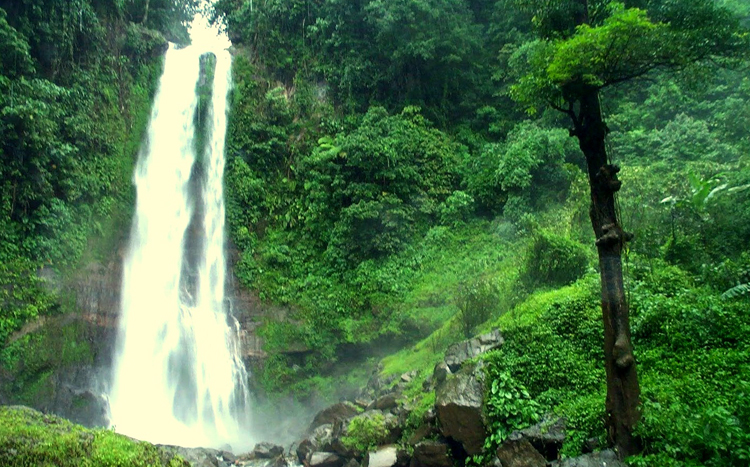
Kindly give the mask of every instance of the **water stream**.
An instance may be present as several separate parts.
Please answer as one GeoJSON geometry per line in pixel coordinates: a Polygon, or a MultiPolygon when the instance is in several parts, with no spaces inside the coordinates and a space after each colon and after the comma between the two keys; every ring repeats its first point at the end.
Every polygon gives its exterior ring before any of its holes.
{"type": "Polygon", "coordinates": [[[226,273],[223,182],[227,105],[227,94],[231,86],[231,57],[225,49],[197,44],[183,49],[170,45],[153,107],[147,139],[142,149],[134,177],[137,193],[137,202],[128,251],[124,260],[120,322],[111,388],[109,394],[111,424],[117,432],[154,443],[222,448],[228,444],[235,449],[249,446],[247,374],[240,357],[236,323],[228,314],[224,291],[226,273]],[[205,137],[197,140],[196,117],[199,101],[195,90],[200,78],[200,56],[210,51],[216,58],[212,95],[206,115],[205,137]],[[196,141],[204,141],[204,148],[196,148],[196,141]]]}

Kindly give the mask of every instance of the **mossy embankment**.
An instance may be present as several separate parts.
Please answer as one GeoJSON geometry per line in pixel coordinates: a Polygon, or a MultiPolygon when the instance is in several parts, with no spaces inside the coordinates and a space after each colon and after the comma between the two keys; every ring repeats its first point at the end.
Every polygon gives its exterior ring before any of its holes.
{"type": "Polygon", "coordinates": [[[67,467],[154,467],[158,466],[173,467],[188,467],[191,465],[179,456],[168,454],[151,444],[134,440],[105,429],[87,429],[56,416],[46,415],[29,408],[20,406],[2,406],[0,410],[0,464],[9,467],[35,467],[46,466],[67,467]]]}

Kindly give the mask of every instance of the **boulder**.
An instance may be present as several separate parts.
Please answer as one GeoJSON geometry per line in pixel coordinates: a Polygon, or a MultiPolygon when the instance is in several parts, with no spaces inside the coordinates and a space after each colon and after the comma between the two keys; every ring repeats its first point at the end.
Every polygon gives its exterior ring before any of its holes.
{"type": "Polygon", "coordinates": [[[301,441],[300,442],[296,449],[297,458],[301,464],[305,464],[309,459],[313,452],[320,451],[329,451],[331,447],[334,438],[333,433],[333,425],[329,424],[325,424],[318,427],[311,433],[309,437],[301,441]]]}
{"type": "Polygon", "coordinates": [[[413,467],[453,467],[453,461],[450,448],[447,444],[435,441],[423,441],[415,445],[410,466],[413,467]]]}
{"type": "Polygon", "coordinates": [[[244,456],[240,456],[231,464],[240,467],[289,467],[290,463],[282,456],[278,456],[274,458],[259,458],[251,459],[244,456]]]}
{"type": "Polygon", "coordinates": [[[549,461],[553,461],[558,459],[560,451],[565,440],[566,435],[565,430],[565,421],[561,418],[546,418],[541,422],[519,432],[530,444],[549,461]]]}
{"type": "Polygon", "coordinates": [[[223,462],[220,463],[221,452],[217,450],[205,448],[188,448],[175,446],[161,445],[156,446],[164,453],[170,456],[179,455],[193,467],[222,467],[223,462]]]}
{"type": "Polygon", "coordinates": [[[415,446],[423,441],[427,438],[437,433],[437,430],[433,424],[426,423],[419,426],[407,440],[407,444],[410,446],[415,446]]]}
{"type": "Polygon", "coordinates": [[[500,461],[503,467],[546,467],[547,463],[544,457],[533,447],[529,441],[516,432],[503,442],[496,452],[497,457],[500,461]]]}
{"type": "Polygon", "coordinates": [[[397,398],[397,394],[393,393],[389,393],[378,398],[370,404],[367,408],[369,410],[377,409],[378,410],[389,410],[398,406],[397,398]]]}
{"type": "Polygon", "coordinates": [[[313,453],[310,457],[309,464],[308,462],[309,467],[343,467],[344,463],[344,459],[334,453],[330,452],[322,452],[318,451],[313,453]]]}
{"type": "Polygon", "coordinates": [[[488,333],[452,345],[446,351],[445,358],[445,362],[451,371],[455,372],[467,361],[483,353],[500,347],[505,342],[499,330],[496,329],[488,333]]]}
{"type": "Polygon", "coordinates": [[[400,381],[403,383],[408,383],[412,381],[417,375],[417,371],[416,370],[412,370],[412,371],[405,373],[400,376],[400,381]]]}
{"type": "Polygon", "coordinates": [[[316,447],[310,439],[305,439],[300,442],[296,449],[297,458],[300,464],[306,464],[309,458],[315,450],[316,447]]]}
{"type": "Polygon", "coordinates": [[[395,445],[390,445],[388,446],[380,446],[376,451],[367,453],[364,460],[363,467],[392,467],[396,465],[398,460],[398,451],[395,445]]]}
{"type": "Polygon", "coordinates": [[[234,463],[237,459],[237,455],[236,457],[232,452],[228,451],[224,450],[226,451],[221,451],[220,454],[221,458],[226,462],[230,464],[234,463]]]}
{"type": "Polygon", "coordinates": [[[627,467],[627,464],[620,461],[614,451],[609,450],[608,450],[587,454],[579,457],[566,459],[562,461],[552,463],[552,467],[627,467]]]}
{"type": "Polygon", "coordinates": [[[363,410],[367,408],[373,401],[372,399],[361,398],[357,398],[356,400],[355,398],[354,404],[359,408],[363,410]]]}
{"type": "Polygon", "coordinates": [[[330,406],[317,413],[313,420],[309,426],[307,432],[310,433],[318,427],[325,424],[333,424],[334,422],[348,419],[358,414],[360,409],[353,403],[346,401],[330,406]]]}
{"type": "Polygon", "coordinates": [[[249,458],[256,459],[271,459],[280,456],[284,453],[284,448],[281,446],[266,442],[261,442],[255,446],[253,450],[249,454],[249,458]]]}
{"type": "Polygon", "coordinates": [[[443,435],[458,441],[469,455],[476,455],[482,452],[487,432],[483,415],[484,381],[483,373],[478,366],[474,365],[463,369],[459,372],[439,385],[436,391],[436,401],[435,406],[443,435]]]}
{"type": "Polygon", "coordinates": [[[434,367],[432,378],[437,385],[443,383],[452,372],[445,361],[441,361],[434,367]]]}

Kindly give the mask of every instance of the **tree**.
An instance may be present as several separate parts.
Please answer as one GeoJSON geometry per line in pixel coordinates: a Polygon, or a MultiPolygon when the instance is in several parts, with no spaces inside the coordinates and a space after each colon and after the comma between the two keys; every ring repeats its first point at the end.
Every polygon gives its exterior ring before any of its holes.
{"type": "Polygon", "coordinates": [[[643,77],[657,69],[685,71],[698,64],[729,64],[748,56],[748,36],[732,13],[710,0],[635,0],[624,3],[605,0],[518,0],[517,4],[532,14],[539,38],[519,48],[517,54],[523,57],[526,67],[512,89],[510,94],[532,112],[540,106],[549,106],[567,115],[572,123],[571,136],[575,136],[585,157],[591,196],[590,218],[595,235],[601,276],[601,299],[604,327],[604,347],[607,382],[607,425],[609,438],[623,458],[641,450],[633,430],[640,417],[639,400],[640,394],[629,324],[629,311],[623,284],[621,253],[624,245],[632,236],[622,230],[615,198],[622,184],[617,175],[620,169],[609,161],[606,142],[608,130],[602,111],[600,93],[604,88],[643,77]]]}

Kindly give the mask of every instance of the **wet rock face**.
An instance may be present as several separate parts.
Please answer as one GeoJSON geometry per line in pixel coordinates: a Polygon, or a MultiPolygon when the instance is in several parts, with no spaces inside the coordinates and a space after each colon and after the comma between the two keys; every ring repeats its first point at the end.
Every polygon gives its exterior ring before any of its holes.
{"type": "Polygon", "coordinates": [[[92,262],[72,276],[64,279],[50,270],[43,269],[38,272],[49,289],[60,296],[62,314],[43,317],[27,324],[5,344],[12,347],[17,359],[0,368],[0,398],[6,402],[26,404],[44,412],[59,415],[86,426],[107,426],[107,404],[104,394],[104,384],[108,377],[116,335],[116,326],[119,310],[122,263],[119,257],[113,257],[108,264],[92,262]]]}
{"type": "Polygon", "coordinates": [[[458,343],[451,346],[446,350],[445,363],[452,373],[458,371],[465,362],[485,352],[501,347],[504,342],[504,340],[499,330],[496,329],[488,333],[458,343]]]}
{"type": "Polygon", "coordinates": [[[565,424],[565,420],[560,418],[548,418],[539,423],[526,429],[520,431],[520,435],[530,442],[533,447],[549,461],[553,461],[557,459],[566,437],[565,424]]]}
{"type": "Polygon", "coordinates": [[[309,463],[309,467],[342,467],[346,461],[334,453],[330,452],[314,452],[310,457],[309,463]]]}
{"type": "Polygon", "coordinates": [[[266,442],[261,442],[255,446],[253,450],[249,455],[252,459],[272,459],[281,456],[284,452],[284,448],[281,446],[266,442]]]}
{"type": "Polygon", "coordinates": [[[530,442],[520,435],[512,436],[505,440],[498,449],[496,454],[503,467],[546,467],[547,463],[544,457],[532,446],[530,442]]]}
{"type": "Polygon", "coordinates": [[[228,465],[223,460],[221,452],[213,449],[203,448],[187,448],[175,446],[159,445],[158,447],[166,454],[171,456],[178,455],[184,459],[193,467],[222,467],[228,465]]]}
{"type": "Polygon", "coordinates": [[[480,367],[466,367],[437,386],[435,406],[442,433],[446,437],[458,441],[469,455],[481,454],[487,434],[487,430],[483,415],[484,383],[484,377],[480,367]]]}
{"type": "Polygon", "coordinates": [[[363,467],[394,467],[398,462],[398,451],[396,447],[392,445],[390,446],[384,446],[377,449],[376,451],[368,453],[365,457],[363,467]]]}
{"type": "Polygon", "coordinates": [[[450,448],[447,444],[435,441],[423,441],[415,446],[410,467],[452,467],[453,465],[450,448]]]}
{"type": "Polygon", "coordinates": [[[353,403],[344,401],[333,405],[321,411],[316,415],[308,428],[308,433],[311,433],[318,427],[325,424],[333,424],[334,422],[346,420],[357,415],[359,411],[358,407],[353,403]]]}

